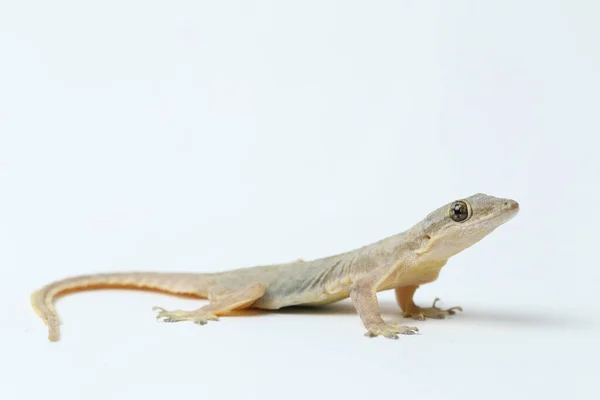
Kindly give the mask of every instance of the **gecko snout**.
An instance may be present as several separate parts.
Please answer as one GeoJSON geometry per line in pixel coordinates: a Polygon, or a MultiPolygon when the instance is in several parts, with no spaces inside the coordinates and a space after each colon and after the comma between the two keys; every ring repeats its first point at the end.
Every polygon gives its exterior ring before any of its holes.
{"type": "Polygon", "coordinates": [[[517,201],[511,200],[505,200],[504,203],[505,208],[506,208],[509,210],[515,210],[515,211],[519,209],[519,204],[517,201]]]}

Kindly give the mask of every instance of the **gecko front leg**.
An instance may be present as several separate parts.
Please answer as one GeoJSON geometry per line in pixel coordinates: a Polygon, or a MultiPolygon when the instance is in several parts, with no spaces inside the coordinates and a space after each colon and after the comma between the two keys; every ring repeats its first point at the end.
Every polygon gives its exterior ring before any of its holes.
{"type": "Polygon", "coordinates": [[[373,271],[355,282],[350,289],[350,297],[367,331],[365,336],[372,337],[381,335],[388,338],[397,339],[399,334],[414,334],[418,333],[417,327],[403,326],[393,323],[386,323],[381,316],[381,312],[377,298],[377,289],[393,271],[395,269],[387,267],[388,268],[380,268],[373,271]]]}
{"type": "Polygon", "coordinates": [[[395,289],[395,295],[398,304],[403,311],[403,317],[412,318],[418,320],[424,320],[425,318],[442,319],[449,315],[453,315],[458,311],[462,311],[461,307],[457,306],[446,309],[441,309],[435,306],[440,299],[436,298],[431,307],[420,307],[415,304],[413,300],[414,293],[418,288],[418,286],[403,286],[395,289]]]}

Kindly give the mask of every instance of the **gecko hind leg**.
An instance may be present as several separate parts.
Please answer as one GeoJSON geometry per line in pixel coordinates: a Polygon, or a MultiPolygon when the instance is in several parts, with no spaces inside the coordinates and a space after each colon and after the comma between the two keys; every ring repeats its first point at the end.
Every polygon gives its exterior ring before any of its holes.
{"type": "Polygon", "coordinates": [[[240,290],[228,292],[215,298],[211,303],[196,310],[190,311],[179,310],[169,311],[157,306],[153,307],[153,310],[159,311],[156,318],[163,322],[171,322],[190,321],[204,326],[209,321],[219,321],[218,316],[233,310],[241,310],[249,307],[265,293],[265,286],[261,284],[256,284],[240,290]]]}

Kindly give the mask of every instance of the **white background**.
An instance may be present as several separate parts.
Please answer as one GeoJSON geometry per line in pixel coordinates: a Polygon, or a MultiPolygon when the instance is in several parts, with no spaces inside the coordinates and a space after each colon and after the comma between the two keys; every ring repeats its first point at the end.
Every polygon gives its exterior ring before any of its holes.
{"type": "MultiPolygon", "coordinates": [[[[0,264],[2,280],[0,326],[0,386],[3,399],[277,399],[382,398],[417,399],[598,399],[599,319],[598,210],[600,206],[598,146],[600,93],[599,2],[590,1],[427,1],[102,1],[0,1],[0,264]],[[451,260],[436,283],[421,288],[416,299],[426,305],[439,295],[445,306],[463,305],[465,312],[446,321],[402,321],[419,327],[422,334],[393,340],[367,338],[352,305],[346,301],[316,312],[296,311],[228,318],[202,327],[191,324],[156,324],[151,306],[193,309],[205,303],[144,292],[102,291],[79,293],[57,301],[63,323],[61,342],[48,343],[46,328],[29,307],[29,293],[50,281],[77,274],[125,270],[208,271],[326,256],[361,246],[406,229],[439,205],[478,192],[517,199],[522,213],[480,243],[451,260]]],[[[379,295],[385,319],[402,320],[391,292],[379,295]]]]}

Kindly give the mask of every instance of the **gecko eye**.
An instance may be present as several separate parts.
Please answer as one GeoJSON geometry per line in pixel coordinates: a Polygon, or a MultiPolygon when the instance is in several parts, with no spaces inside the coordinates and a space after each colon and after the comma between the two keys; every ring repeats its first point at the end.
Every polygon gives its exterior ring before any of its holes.
{"type": "Polygon", "coordinates": [[[470,209],[467,204],[463,201],[456,201],[451,207],[449,211],[449,215],[451,219],[457,222],[462,222],[468,219],[470,215],[470,209]]]}

